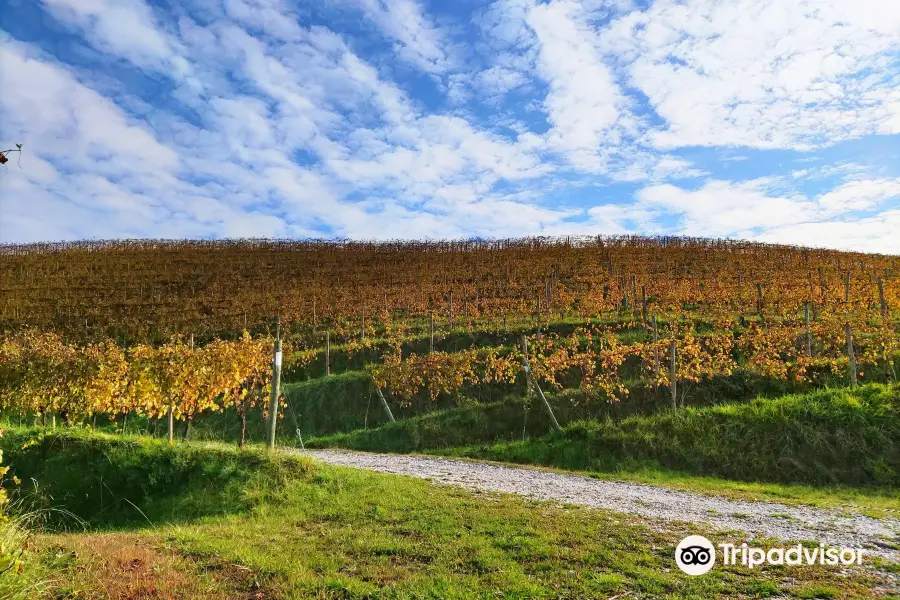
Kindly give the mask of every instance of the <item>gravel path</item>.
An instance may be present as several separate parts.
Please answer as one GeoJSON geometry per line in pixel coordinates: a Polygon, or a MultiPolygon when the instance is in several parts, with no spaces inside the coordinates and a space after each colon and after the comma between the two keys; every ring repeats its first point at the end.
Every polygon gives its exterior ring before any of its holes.
{"type": "Polygon", "coordinates": [[[791,506],[779,503],[742,501],[673,490],[649,485],[600,480],[574,475],[448,459],[329,450],[306,450],[299,453],[326,463],[427,479],[439,484],[454,485],[469,489],[517,494],[533,498],[606,509],[667,521],[702,522],[720,529],[743,531],[755,537],[769,536],[785,540],[817,540],[828,545],[870,548],[870,552],[900,562],[900,552],[885,544],[885,538],[891,539],[895,545],[900,537],[900,518],[878,519],[826,509],[791,506]]]}

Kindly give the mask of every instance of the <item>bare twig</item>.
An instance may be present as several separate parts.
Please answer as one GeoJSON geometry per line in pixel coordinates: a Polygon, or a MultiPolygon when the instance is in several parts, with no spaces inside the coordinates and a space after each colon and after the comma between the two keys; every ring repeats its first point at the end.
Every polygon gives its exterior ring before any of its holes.
{"type": "Polygon", "coordinates": [[[8,160],[6,155],[11,152],[18,152],[19,156],[17,162],[17,166],[21,167],[20,160],[21,162],[22,144],[17,142],[15,149],[9,149],[0,151],[0,165],[5,164],[8,160]]]}

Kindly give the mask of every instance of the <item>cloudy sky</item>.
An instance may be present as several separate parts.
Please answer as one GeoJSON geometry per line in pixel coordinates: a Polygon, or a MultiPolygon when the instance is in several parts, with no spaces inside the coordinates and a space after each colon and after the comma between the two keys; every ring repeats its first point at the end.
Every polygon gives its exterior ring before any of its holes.
{"type": "Polygon", "coordinates": [[[2,0],[0,11],[0,151],[23,142],[25,152],[0,169],[0,242],[129,237],[246,237],[452,238],[603,233],[676,234],[742,238],[900,254],[900,4],[895,0],[265,0],[2,0]]]}

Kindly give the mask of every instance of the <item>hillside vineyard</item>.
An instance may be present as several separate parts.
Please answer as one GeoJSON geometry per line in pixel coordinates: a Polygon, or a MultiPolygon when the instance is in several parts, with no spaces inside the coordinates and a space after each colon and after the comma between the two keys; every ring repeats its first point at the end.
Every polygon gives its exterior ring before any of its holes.
{"type": "Polygon", "coordinates": [[[715,313],[781,315],[797,313],[809,301],[815,313],[839,306],[843,312],[897,307],[900,294],[899,257],[718,240],[631,236],[491,241],[362,243],[358,242],[244,240],[229,241],[122,241],[0,246],[0,331],[11,332],[27,327],[56,331],[76,343],[114,338],[122,342],[160,341],[175,333],[213,337],[269,325],[278,314],[287,327],[312,333],[335,327],[362,330],[389,316],[395,319],[435,319],[448,325],[502,323],[503,318],[570,315],[594,316],[606,311],[656,311],[686,308],[715,313]]]}
{"type": "Polygon", "coordinates": [[[731,375],[736,368],[767,378],[811,383],[828,372],[855,384],[859,375],[896,381],[898,281],[896,257],[702,239],[616,237],[422,243],[366,243],[261,241],[85,243],[2,248],[2,328],[0,339],[0,409],[32,415],[62,414],[69,420],[134,413],[148,417],[191,420],[206,412],[234,408],[245,429],[247,412],[271,391],[272,325],[279,318],[284,337],[284,368],[290,377],[327,377],[335,350],[346,368],[367,371],[388,411],[381,389],[401,408],[431,405],[442,396],[454,402],[462,390],[494,388],[511,390],[528,379],[528,389],[577,387],[599,402],[622,402],[636,381],[670,395],[672,407],[685,403],[678,386],[731,375]]]}

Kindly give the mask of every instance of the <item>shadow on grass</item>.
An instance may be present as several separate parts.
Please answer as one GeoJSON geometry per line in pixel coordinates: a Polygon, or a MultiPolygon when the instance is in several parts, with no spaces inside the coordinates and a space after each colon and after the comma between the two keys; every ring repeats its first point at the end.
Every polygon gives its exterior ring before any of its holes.
{"type": "MultiPolygon", "coordinates": [[[[380,428],[308,439],[307,447],[342,447],[368,451],[415,452],[447,450],[462,456],[583,471],[612,472],[661,467],[687,474],[739,480],[790,484],[870,486],[894,488],[900,485],[900,387],[872,384],[855,388],[832,389],[774,398],[762,398],[746,403],[726,404],[628,417],[618,421],[609,418],[574,421],[560,433],[522,439],[523,404],[509,402],[455,409],[394,423],[380,428]]],[[[547,432],[546,419],[538,406],[531,406],[528,417],[529,431],[547,432]]]]}
{"type": "Polygon", "coordinates": [[[36,429],[10,429],[0,440],[0,445],[11,468],[10,476],[15,475],[23,482],[16,492],[18,505],[25,510],[40,511],[46,516],[43,528],[52,531],[80,530],[86,527],[97,530],[131,528],[170,523],[183,523],[206,517],[247,511],[280,494],[292,479],[312,479],[315,475],[314,463],[300,457],[266,456],[262,450],[241,450],[219,444],[170,444],[159,440],[105,435],[76,430],[46,432],[36,429]]]}

